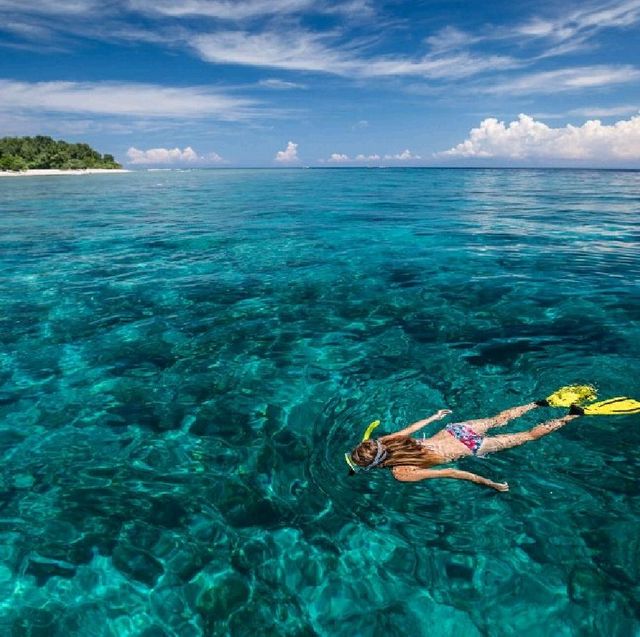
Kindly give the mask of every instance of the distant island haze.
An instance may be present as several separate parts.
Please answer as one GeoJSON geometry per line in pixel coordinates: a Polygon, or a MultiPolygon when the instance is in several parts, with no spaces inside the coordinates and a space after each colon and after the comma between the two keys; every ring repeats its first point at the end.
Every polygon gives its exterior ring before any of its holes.
{"type": "Polygon", "coordinates": [[[0,171],[20,172],[30,170],[48,170],[123,169],[111,154],[101,154],[86,143],[70,143],[63,140],[55,140],[51,137],[38,135],[33,137],[6,137],[0,138],[0,171]]]}

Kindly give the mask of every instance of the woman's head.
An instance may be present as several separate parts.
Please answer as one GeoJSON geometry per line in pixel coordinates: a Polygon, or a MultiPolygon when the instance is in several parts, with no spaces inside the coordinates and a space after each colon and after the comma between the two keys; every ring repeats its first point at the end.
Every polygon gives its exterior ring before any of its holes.
{"type": "Polygon", "coordinates": [[[424,448],[412,438],[405,436],[396,436],[394,437],[386,437],[383,443],[380,439],[368,440],[362,442],[352,450],[350,457],[354,464],[365,469],[370,469],[376,467],[388,467],[402,465],[413,465],[418,466],[431,464],[427,460],[424,448]]]}
{"type": "Polygon", "coordinates": [[[360,467],[367,469],[373,468],[382,464],[388,455],[388,451],[379,439],[370,439],[360,443],[351,453],[351,457],[354,463],[360,467]]]}

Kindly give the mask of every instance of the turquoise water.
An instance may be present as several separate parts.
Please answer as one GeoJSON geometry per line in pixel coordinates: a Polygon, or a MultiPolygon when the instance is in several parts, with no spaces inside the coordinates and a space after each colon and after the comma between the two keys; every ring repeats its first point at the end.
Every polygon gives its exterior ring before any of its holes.
{"type": "MultiPolygon", "coordinates": [[[[481,636],[640,635],[640,416],[580,419],[543,440],[483,459],[467,459],[457,466],[511,485],[506,495],[456,480],[400,485],[385,471],[347,478],[343,456],[373,418],[381,418],[385,432],[448,406],[456,420],[483,417],[545,395],[567,382],[593,382],[603,397],[624,394],[640,397],[640,172],[496,170],[223,170],[1,180],[0,201],[0,635],[20,636],[377,635],[481,636]]],[[[547,408],[512,422],[509,431],[521,430],[557,413],[547,408]]]]}

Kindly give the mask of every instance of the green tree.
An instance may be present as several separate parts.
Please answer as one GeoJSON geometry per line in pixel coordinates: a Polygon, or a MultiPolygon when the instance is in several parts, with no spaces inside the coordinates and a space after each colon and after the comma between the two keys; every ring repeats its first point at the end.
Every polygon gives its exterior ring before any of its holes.
{"type": "Polygon", "coordinates": [[[111,155],[107,154],[103,156],[86,143],[71,143],[61,140],[57,141],[48,136],[39,136],[32,137],[5,137],[0,139],[0,170],[20,170],[30,168],[38,169],[57,168],[61,169],[70,168],[122,168],[111,155]]]}
{"type": "Polygon", "coordinates": [[[21,171],[27,169],[27,163],[20,157],[13,155],[4,155],[0,157],[0,170],[5,171],[21,171]]]}

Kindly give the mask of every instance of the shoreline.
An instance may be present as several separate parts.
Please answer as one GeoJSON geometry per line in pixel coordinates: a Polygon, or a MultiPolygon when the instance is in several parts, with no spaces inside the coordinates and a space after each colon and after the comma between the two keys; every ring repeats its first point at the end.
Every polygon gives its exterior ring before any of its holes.
{"type": "Polygon", "coordinates": [[[23,171],[16,172],[10,171],[0,171],[0,177],[18,177],[41,176],[55,176],[76,175],[99,174],[119,174],[132,172],[130,170],[124,169],[71,169],[67,170],[59,169],[30,169],[23,171]]]}

